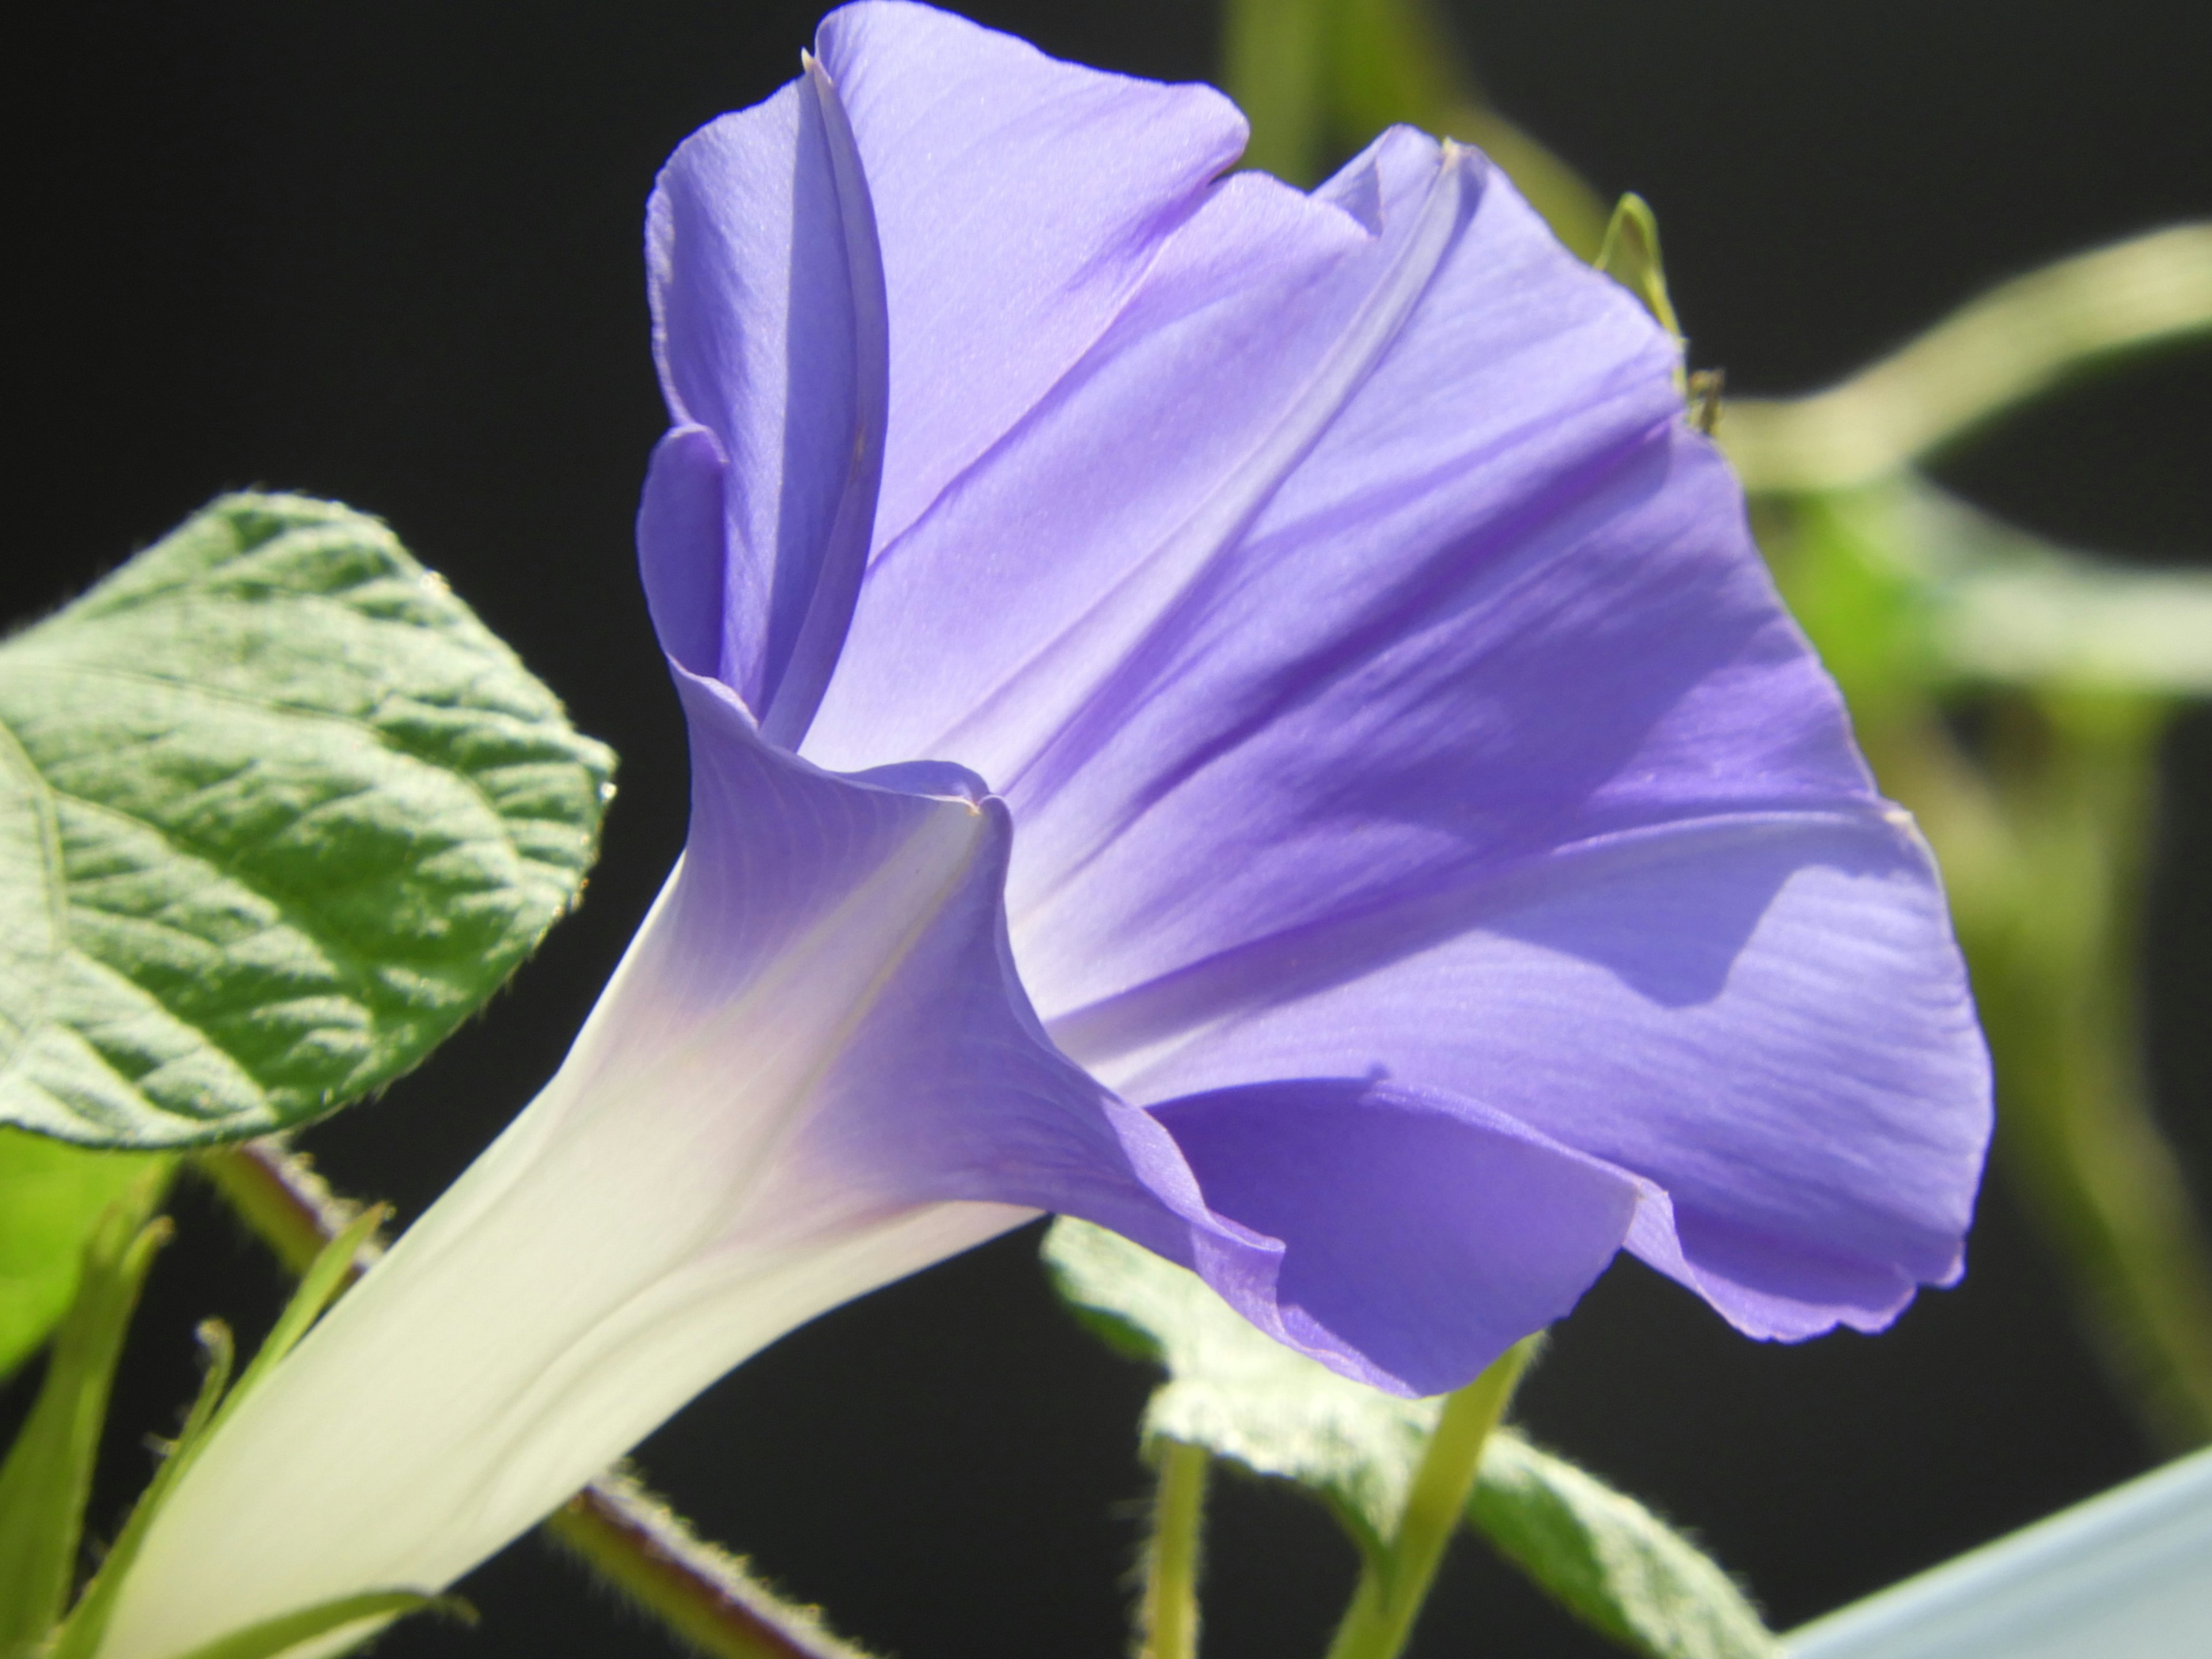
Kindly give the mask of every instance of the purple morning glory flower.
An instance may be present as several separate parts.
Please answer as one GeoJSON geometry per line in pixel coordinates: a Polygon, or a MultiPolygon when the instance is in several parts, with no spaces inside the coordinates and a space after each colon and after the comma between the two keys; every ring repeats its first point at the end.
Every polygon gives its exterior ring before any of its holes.
{"type": "Polygon", "coordinates": [[[980,1198],[1087,1215],[1198,1269],[1256,1323],[1355,1376],[1422,1393],[1450,1387],[1570,1304],[1623,1243],[1763,1337],[1886,1324],[1920,1284],[1954,1278],[1988,1125],[1986,1064],[1929,859],[1903,815],[1875,795],[1830,685],[1768,588],[1726,469],[1680,417],[1670,343],[1622,290],[1573,261],[1479,155],[1394,131],[1310,198],[1231,165],[1243,125],[1216,95],[1073,70],[938,13],[886,5],[834,15],[811,79],[695,137],[670,163],[651,217],[659,356],[677,425],[656,459],[641,526],[647,586],[690,711],[702,789],[694,830],[700,898],[752,904],[764,821],[793,823],[793,868],[816,866],[790,789],[985,800],[974,902],[1005,917],[1011,957],[933,989],[934,1086],[860,1090],[805,1131],[903,1201],[980,1198]]]}
{"type": "Polygon", "coordinates": [[[1097,1220],[1199,1272],[1255,1324],[1345,1373],[1402,1393],[1446,1390],[1569,1307],[1624,1246],[1762,1338],[1884,1326],[1922,1285],[1955,1279],[1990,1123],[1987,1063],[1929,854],[1856,756],[1834,689],[1773,597],[1726,466],[1681,417],[1674,346],[1625,291],[1574,260],[1480,155],[1396,130],[1311,196],[1234,166],[1245,126],[1218,94],[1094,73],[927,8],[878,2],[833,13],[801,79],[688,139],[663,172],[647,225],[656,349],[675,425],[654,454],[639,523],[646,587],[691,725],[695,800],[687,854],[569,1058],[544,1093],[217,1437],[155,1529],[105,1655],[157,1659],[250,1620],[372,1584],[442,1585],[539,1516],[727,1367],[820,1310],[1048,1209],[1097,1220]]]}

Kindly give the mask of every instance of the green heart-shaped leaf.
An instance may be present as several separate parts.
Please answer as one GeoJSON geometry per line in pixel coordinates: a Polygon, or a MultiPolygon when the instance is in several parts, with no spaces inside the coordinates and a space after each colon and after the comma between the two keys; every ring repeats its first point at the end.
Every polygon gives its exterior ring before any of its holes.
{"type": "Polygon", "coordinates": [[[595,849],[612,756],[569,727],[557,699],[377,521],[338,505],[298,497],[241,495],[221,499],[63,611],[0,645],[0,1120],[86,1145],[151,1148],[263,1133],[324,1115],[406,1071],[490,994],[574,901],[595,849]]]}

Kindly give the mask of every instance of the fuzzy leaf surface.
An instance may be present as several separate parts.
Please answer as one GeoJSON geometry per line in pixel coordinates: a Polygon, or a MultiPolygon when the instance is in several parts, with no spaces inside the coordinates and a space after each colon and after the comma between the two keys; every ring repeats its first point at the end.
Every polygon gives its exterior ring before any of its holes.
{"type": "Polygon", "coordinates": [[[337,504],[295,496],[240,495],[222,498],[68,606],[0,645],[0,1121],[85,1145],[148,1148],[201,1144],[265,1133],[323,1115],[407,1071],[493,992],[575,898],[596,846],[612,756],[572,729],[556,698],[379,521],[337,504]]]}
{"type": "Polygon", "coordinates": [[[1567,1610],[1631,1650],[1655,1659],[1779,1659],[1781,1648],[1741,1589],[1716,1563],[1638,1501],[1613,1490],[1587,1472],[1509,1431],[1498,1431],[1488,1443],[1469,1509],[1471,1520],[1501,1552],[1567,1610]]]}

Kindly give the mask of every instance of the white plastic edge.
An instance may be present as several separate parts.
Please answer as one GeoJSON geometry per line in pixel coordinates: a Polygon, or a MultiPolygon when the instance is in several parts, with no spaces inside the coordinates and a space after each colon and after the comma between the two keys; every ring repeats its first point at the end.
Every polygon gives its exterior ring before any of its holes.
{"type": "Polygon", "coordinates": [[[1784,1638],[1788,1659],[2203,1659],[2212,1653],[2212,1449],[2187,1457],[1808,1625],[1784,1638]]]}

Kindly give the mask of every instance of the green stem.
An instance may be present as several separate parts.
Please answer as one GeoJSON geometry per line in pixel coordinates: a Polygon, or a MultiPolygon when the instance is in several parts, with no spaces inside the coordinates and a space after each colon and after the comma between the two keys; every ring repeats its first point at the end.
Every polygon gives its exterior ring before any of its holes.
{"type": "Polygon", "coordinates": [[[153,1216],[167,1185],[167,1170],[157,1165],[101,1213],[84,1249],[77,1293],[57,1330],[42,1388],[0,1470],[0,1655],[31,1652],[64,1615],[77,1566],[82,1531],[116,1368],[147,1272],[172,1230],[167,1218],[153,1216]]]}
{"type": "MultiPolygon", "coordinates": [[[[282,1139],[271,1137],[210,1149],[194,1155],[192,1165],[293,1275],[304,1274],[319,1258],[325,1248],[356,1219],[363,1207],[336,1194],[304,1155],[293,1152],[282,1139]]],[[[381,1244],[372,1239],[356,1256],[357,1270],[348,1275],[348,1284],[381,1253],[381,1244]]]]}
{"type": "Polygon", "coordinates": [[[1196,1659],[1199,1623],[1197,1591],[1203,1511],[1210,1457],[1203,1448],[1172,1440],[1160,1442],[1152,1534],[1146,1550],[1145,1588],[1139,1618],[1139,1659],[1196,1659]]]}
{"type": "Polygon", "coordinates": [[[1485,1448],[1533,1352],[1536,1338],[1516,1344],[1467,1387],[1449,1396],[1419,1468],[1395,1534],[1383,1552],[1366,1563],[1354,1596],[1328,1653],[1328,1659],[1396,1659],[1408,1639],[1449,1542],[1463,1519],[1485,1448]]]}

